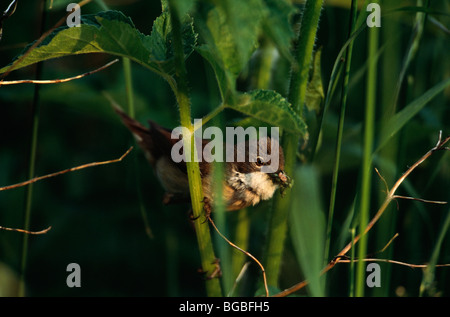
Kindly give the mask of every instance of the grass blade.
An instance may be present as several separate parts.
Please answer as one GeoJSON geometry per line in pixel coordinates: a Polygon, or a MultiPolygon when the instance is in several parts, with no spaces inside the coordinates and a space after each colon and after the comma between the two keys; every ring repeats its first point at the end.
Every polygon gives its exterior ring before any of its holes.
{"type": "MultiPolygon", "coordinates": [[[[304,105],[309,72],[319,19],[322,7],[323,1],[319,1],[307,0],[305,7],[299,35],[299,42],[295,56],[296,63],[292,64],[292,72],[289,90],[289,100],[294,110],[302,118],[302,109],[304,105]]],[[[291,194],[289,190],[283,199],[280,195],[275,196],[274,207],[271,213],[269,223],[268,244],[266,247],[265,267],[267,274],[268,284],[274,286],[278,286],[278,279],[286,234],[288,213],[290,209],[290,204],[291,194]]],[[[285,153],[285,170],[287,174],[292,174],[294,170],[296,156],[299,139],[298,135],[285,132],[283,136],[282,145],[285,153]]]]}
{"type": "MultiPolygon", "coordinates": [[[[358,250],[358,258],[363,258],[367,253],[367,236],[362,231],[367,225],[369,218],[370,201],[372,168],[372,155],[374,140],[375,113],[377,84],[377,61],[376,56],[378,48],[378,37],[379,33],[378,28],[370,28],[368,36],[368,59],[369,63],[368,67],[366,87],[366,104],[364,128],[363,158],[362,167],[361,197],[359,226],[361,234],[361,238],[358,250]]],[[[365,278],[365,269],[363,261],[358,261],[356,272],[356,281],[355,296],[363,296],[364,292],[365,278]]]]}
{"type": "MultiPolygon", "coordinates": [[[[31,139],[29,158],[28,179],[32,179],[35,174],[35,165],[38,139],[38,135],[40,116],[39,117],[40,107],[40,85],[35,84],[32,108],[32,116],[31,139]]],[[[25,279],[27,262],[28,248],[28,235],[24,235],[23,238],[22,247],[19,288],[18,292],[21,297],[25,296],[25,279]]],[[[24,215],[24,224],[23,228],[28,231],[30,228],[33,191],[33,184],[29,184],[26,188],[25,206],[24,215]]],[[[47,1],[43,0],[41,2],[41,35],[44,31],[48,15],[45,9],[47,1]]],[[[36,80],[42,79],[42,63],[39,63],[36,67],[36,80]]]]}
{"type": "Polygon", "coordinates": [[[445,220],[436,243],[431,257],[428,265],[424,271],[422,281],[420,287],[420,296],[424,296],[425,292],[430,292],[430,290],[434,281],[435,275],[435,269],[441,249],[442,244],[447,233],[450,227],[450,210],[448,210],[445,220]]]}
{"type": "Polygon", "coordinates": [[[428,104],[432,99],[450,85],[450,77],[432,87],[422,95],[413,101],[403,109],[397,113],[386,123],[385,128],[382,133],[379,140],[377,149],[375,150],[374,154],[384,147],[391,137],[395,135],[400,129],[404,127],[406,123],[428,104]]]}
{"type": "Polygon", "coordinates": [[[325,295],[324,280],[321,276],[321,270],[323,263],[323,255],[325,231],[326,226],[323,208],[321,203],[319,179],[320,176],[313,166],[305,165],[296,170],[295,175],[295,181],[294,196],[292,205],[294,212],[290,213],[290,227],[291,237],[296,255],[301,269],[309,283],[308,287],[311,295],[316,297],[325,295]]]}
{"type": "MultiPolygon", "coordinates": [[[[344,78],[342,88],[342,93],[339,117],[338,130],[335,152],[335,161],[332,179],[332,185],[328,217],[327,237],[324,254],[325,264],[328,261],[331,237],[331,231],[333,219],[335,202],[340,160],[341,149],[344,126],[344,121],[347,102],[348,89],[349,77],[351,65],[351,60],[354,40],[349,43],[346,53],[344,71],[344,78]]],[[[350,20],[348,32],[348,37],[350,38],[355,26],[357,8],[355,0],[352,0],[351,9],[350,20]]]]}

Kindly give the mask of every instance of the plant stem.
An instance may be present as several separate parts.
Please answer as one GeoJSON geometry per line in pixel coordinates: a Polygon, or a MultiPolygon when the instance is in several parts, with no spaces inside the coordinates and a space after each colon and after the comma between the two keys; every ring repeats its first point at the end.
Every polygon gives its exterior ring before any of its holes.
{"type": "MultiPolygon", "coordinates": [[[[376,56],[378,48],[378,27],[368,29],[368,66],[366,86],[366,106],[364,132],[363,159],[362,168],[362,179],[361,198],[359,226],[361,234],[361,237],[358,249],[358,258],[361,259],[365,257],[367,253],[367,235],[361,231],[367,226],[369,216],[372,168],[372,158],[374,139],[375,112],[377,83],[377,63],[376,56]]],[[[356,291],[355,295],[360,297],[364,295],[365,277],[365,266],[363,262],[358,260],[356,274],[356,291]]]]}
{"type": "MultiPolygon", "coordinates": [[[[401,27],[397,20],[387,17],[383,21],[381,32],[381,37],[385,43],[385,53],[383,54],[381,71],[383,80],[380,83],[380,130],[382,131],[386,128],[385,123],[395,114],[396,110],[395,98],[398,78],[395,77],[400,73],[401,65],[400,61],[401,44],[397,37],[401,32],[401,27]],[[387,74],[395,74],[392,76],[387,74]]],[[[383,176],[387,183],[394,182],[398,172],[395,167],[404,165],[398,161],[399,141],[399,136],[393,136],[379,152],[379,157],[377,160],[378,169],[383,171],[383,176]]],[[[386,237],[394,235],[398,214],[390,210],[395,211],[395,206],[389,206],[388,211],[380,221],[375,232],[375,249],[381,249],[386,242],[386,237]]],[[[380,268],[383,273],[381,277],[381,284],[384,287],[374,288],[371,295],[377,297],[385,297],[389,295],[391,279],[392,266],[386,263],[380,263],[380,268]]],[[[389,10],[398,5],[388,0],[383,0],[380,4],[384,10],[389,10]]],[[[380,190],[377,199],[379,205],[385,198],[384,187],[382,183],[379,183],[380,190]]],[[[389,248],[383,253],[387,258],[391,258],[393,253],[393,248],[389,248]]]]}
{"type": "MultiPolygon", "coordinates": [[[[188,93],[188,87],[187,76],[184,58],[180,19],[177,6],[175,0],[169,0],[169,9],[171,18],[173,37],[173,44],[175,56],[175,77],[177,85],[174,91],[179,107],[181,125],[190,131],[190,135],[183,136],[185,150],[190,144],[191,152],[191,157],[186,163],[193,213],[193,217],[197,218],[194,223],[201,258],[202,268],[205,274],[211,274],[216,268],[216,259],[213,248],[209,227],[203,220],[201,216],[203,209],[202,201],[203,197],[202,185],[198,161],[194,159],[197,155],[193,131],[194,128],[191,122],[190,101],[188,93]]],[[[206,280],[206,289],[208,296],[222,296],[222,292],[219,279],[215,278],[211,278],[206,280]]]]}
{"type": "Polygon", "coordinates": [[[212,110],[212,111],[202,118],[202,125],[204,125],[209,121],[215,117],[226,108],[226,104],[222,104],[220,105],[212,110]]]}
{"type": "MultiPolygon", "coordinates": [[[[32,107],[31,111],[32,115],[31,140],[29,158],[28,179],[32,179],[35,174],[35,166],[37,146],[38,141],[39,119],[40,105],[39,107],[40,99],[40,85],[35,84],[34,89],[34,93],[32,107]]],[[[18,294],[21,298],[25,296],[25,278],[28,250],[28,234],[23,235],[19,286],[18,294]]],[[[24,222],[23,229],[29,231],[30,226],[33,192],[33,184],[29,184],[26,188],[25,206],[24,215],[24,222]]],[[[40,34],[44,33],[47,22],[46,0],[41,0],[41,19],[40,34]]],[[[38,80],[42,79],[42,62],[36,65],[35,79],[38,80]]]]}
{"type": "MultiPolygon", "coordinates": [[[[309,72],[317,29],[323,1],[308,0],[305,5],[300,30],[298,37],[298,44],[295,55],[295,62],[292,66],[291,78],[288,95],[288,99],[297,113],[302,116],[302,110],[304,103],[309,72]]],[[[265,267],[267,275],[267,280],[269,285],[277,286],[285,240],[286,236],[288,212],[291,204],[291,191],[288,191],[284,197],[277,195],[274,200],[274,206],[271,213],[269,223],[269,228],[264,268],[265,267]]],[[[284,150],[285,158],[285,170],[288,175],[293,175],[299,136],[295,134],[288,133],[284,131],[282,146],[284,150]]]]}
{"type": "MultiPolygon", "coordinates": [[[[335,162],[332,177],[329,211],[328,216],[325,248],[324,259],[325,263],[327,263],[329,259],[331,236],[331,232],[334,213],[336,195],[340,161],[341,150],[345,115],[347,101],[349,77],[351,65],[351,60],[354,41],[353,39],[349,44],[346,52],[344,70],[344,78],[342,86],[342,92],[340,110],[338,128],[338,132],[335,151],[335,162]]],[[[352,0],[350,14],[348,34],[348,38],[350,38],[354,29],[356,18],[357,9],[356,0],[352,0]]]]}
{"type": "Polygon", "coordinates": [[[124,57],[122,58],[123,64],[123,68],[125,80],[126,94],[127,96],[128,114],[131,118],[135,118],[134,98],[133,89],[132,74],[131,67],[131,63],[129,58],[124,57]]]}
{"type": "Polygon", "coordinates": [[[442,227],[436,243],[433,250],[429,263],[424,272],[421,284],[419,290],[419,296],[423,296],[426,291],[432,289],[435,275],[435,270],[440,251],[441,251],[441,247],[445,237],[449,230],[450,226],[450,209],[449,209],[446,216],[442,227]]]}
{"type": "Polygon", "coordinates": [[[270,85],[271,75],[272,66],[274,58],[274,47],[272,43],[267,39],[263,38],[261,43],[260,54],[258,62],[258,67],[256,71],[255,78],[255,85],[257,89],[268,89],[270,85]]]}
{"type": "Polygon", "coordinates": [[[355,268],[354,270],[355,264],[354,265],[355,255],[354,245],[355,237],[355,228],[351,228],[351,236],[352,242],[351,253],[350,272],[350,297],[354,297],[354,293],[355,277],[355,268]]]}

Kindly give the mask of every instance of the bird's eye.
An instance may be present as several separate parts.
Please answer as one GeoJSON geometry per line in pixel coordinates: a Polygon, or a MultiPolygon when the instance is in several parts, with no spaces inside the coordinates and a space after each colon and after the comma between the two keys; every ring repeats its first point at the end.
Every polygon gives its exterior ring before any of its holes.
{"type": "Polygon", "coordinates": [[[264,165],[264,161],[262,157],[258,156],[256,160],[256,165],[260,167],[264,165]]]}

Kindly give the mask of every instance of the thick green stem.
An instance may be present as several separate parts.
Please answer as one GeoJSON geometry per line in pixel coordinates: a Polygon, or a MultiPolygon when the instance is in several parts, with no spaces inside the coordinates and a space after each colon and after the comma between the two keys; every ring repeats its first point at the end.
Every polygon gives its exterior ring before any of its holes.
{"type": "MultiPolygon", "coordinates": [[[[183,49],[180,19],[175,1],[169,0],[169,9],[171,18],[173,37],[173,44],[175,56],[176,80],[176,88],[174,91],[179,107],[181,125],[190,131],[189,135],[183,136],[185,150],[190,146],[191,157],[186,162],[193,213],[195,230],[196,232],[203,271],[208,275],[212,274],[216,269],[216,259],[213,248],[209,226],[204,221],[204,217],[201,217],[203,209],[202,201],[203,197],[202,185],[198,161],[194,159],[197,155],[193,132],[194,128],[191,122],[191,118],[190,101],[188,93],[188,84],[183,49]]],[[[211,278],[206,281],[206,290],[208,296],[222,296],[222,293],[219,279],[215,278],[211,278]]],[[[175,86],[171,85],[173,89],[175,86]]]]}
{"type": "Polygon", "coordinates": [[[123,62],[123,68],[125,80],[126,94],[127,96],[128,114],[131,118],[135,118],[134,99],[133,88],[132,77],[131,66],[131,62],[129,58],[124,57],[122,60],[123,62]]]}
{"type": "MultiPolygon", "coordinates": [[[[306,89],[316,34],[323,1],[308,0],[305,5],[295,56],[295,62],[292,66],[292,70],[288,96],[289,101],[297,113],[301,116],[306,93],[306,89]]],[[[275,196],[274,206],[270,218],[268,237],[265,260],[265,267],[268,284],[277,286],[287,228],[287,224],[288,212],[290,208],[291,197],[291,193],[289,190],[283,198],[279,195],[275,196]]],[[[293,175],[297,149],[299,139],[299,135],[284,132],[282,144],[285,154],[285,170],[288,175],[293,175]]]]}

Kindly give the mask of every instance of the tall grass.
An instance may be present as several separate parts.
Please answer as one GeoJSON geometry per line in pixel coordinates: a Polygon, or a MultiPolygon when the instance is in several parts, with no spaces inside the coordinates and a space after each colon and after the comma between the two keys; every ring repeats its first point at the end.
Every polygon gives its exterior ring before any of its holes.
{"type": "Polygon", "coordinates": [[[344,130],[345,114],[347,106],[347,100],[349,85],[349,81],[354,40],[351,37],[355,29],[355,25],[357,14],[357,8],[356,1],[352,1],[351,4],[348,28],[348,37],[350,41],[346,49],[343,70],[344,68],[344,76],[342,84],[342,89],[340,105],[338,129],[335,150],[335,157],[332,180],[329,210],[328,213],[328,217],[324,258],[327,262],[329,257],[329,252],[331,240],[331,231],[333,223],[337,186],[341,155],[342,142],[343,132],[344,130]]]}
{"type": "MultiPolygon", "coordinates": [[[[377,61],[376,56],[378,48],[378,33],[379,31],[377,27],[368,29],[368,50],[367,59],[368,67],[367,71],[364,128],[363,146],[362,169],[361,194],[359,230],[361,237],[358,248],[358,259],[366,258],[368,239],[364,231],[369,221],[370,213],[371,191],[371,183],[373,171],[372,166],[372,156],[375,140],[375,112],[377,101],[376,95],[377,87],[377,61]]],[[[365,265],[363,261],[358,261],[356,273],[356,286],[355,288],[356,296],[363,296],[365,284],[365,265]]]]}
{"type": "MultiPolygon", "coordinates": [[[[291,103],[293,108],[298,114],[302,115],[304,104],[309,71],[312,59],[312,55],[322,6],[322,1],[316,1],[308,0],[303,11],[302,20],[298,37],[298,42],[295,54],[295,62],[292,66],[291,76],[288,94],[288,99],[291,103]]],[[[266,248],[265,264],[269,285],[278,286],[278,282],[287,229],[287,221],[292,197],[289,191],[285,198],[277,195],[274,200],[274,207],[270,217],[269,230],[266,248]]],[[[285,157],[285,170],[288,175],[294,174],[299,137],[296,135],[285,132],[282,141],[285,157]]]]}
{"type": "MultiPolygon", "coordinates": [[[[31,109],[31,137],[29,154],[28,159],[28,179],[32,179],[35,175],[36,160],[36,156],[38,144],[38,135],[40,119],[40,85],[36,84],[34,87],[33,99],[31,109]]],[[[28,252],[28,235],[23,235],[21,259],[20,278],[18,293],[22,298],[26,293],[25,287],[28,252]]],[[[26,190],[24,216],[24,222],[23,227],[25,231],[30,229],[33,194],[33,184],[28,184],[26,190]]],[[[42,0],[40,6],[41,12],[40,31],[39,35],[44,33],[47,23],[48,14],[46,9],[47,5],[47,0],[42,0]]],[[[35,77],[36,81],[42,79],[43,66],[41,62],[36,65],[35,77]]]]}
{"type": "MultiPolygon", "coordinates": [[[[381,60],[380,70],[381,74],[389,74],[387,73],[399,74],[400,70],[400,65],[397,61],[400,59],[401,49],[400,37],[401,29],[399,24],[394,17],[383,19],[384,26],[380,30],[383,41],[387,43],[385,47],[385,51],[381,60]]],[[[378,168],[383,171],[383,176],[388,183],[393,183],[398,172],[396,167],[398,151],[399,141],[398,136],[394,136],[386,146],[380,152],[377,162],[378,168]]],[[[389,118],[395,111],[395,105],[394,100],[396,92],[397,80],[396,76],[384,76],[380,84],[379,106],[381,110],[381,123],[387,122],[389,118]]],[[[376,248],[381,249],[386,243],[387,236],[393,236],[395,232],[395,225],[397,221],[395,211],[395,206],[390,206],[378,225],[378,229],[375,233],[376,237],[376,248]]],[[[391,277],[391,266],[381,263],[379,264],[383,272],[382,279],[382,284],[388,287],[376,288],[372,293],[377,296],[387,296],[391,277]]],[[[373,187],[378,189],[379,194],[374,197],[379,205],[385,200],[384,184],[379,183],[373,187]]],[[[381,5],[388,10],[392,9],[395,5],[390,1],[382,0],[381,5]]],[[[388,248],[384,254],[387,258],[391,258],[393,253],[393,248],[388,248]]]]}

